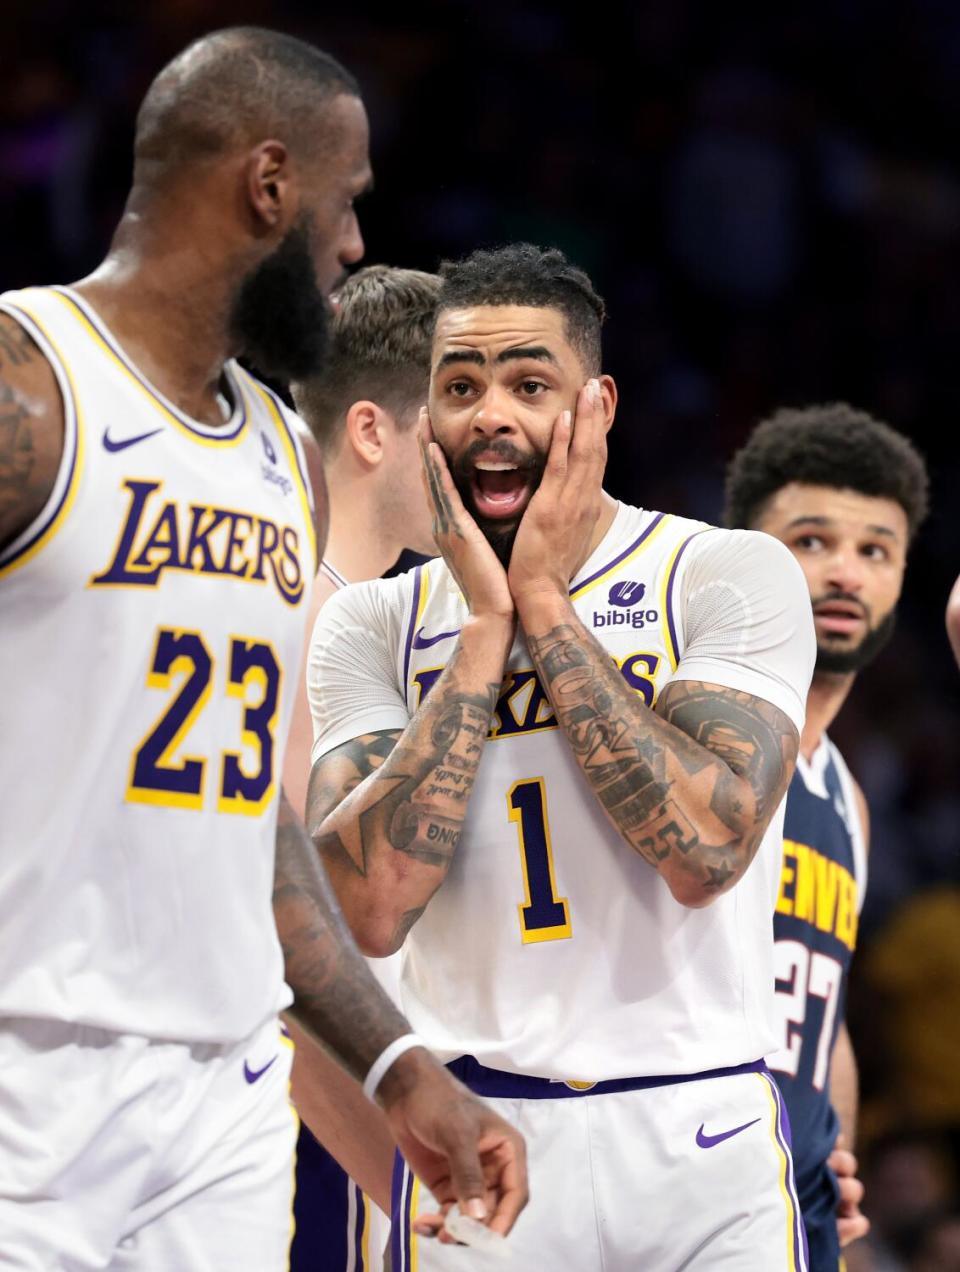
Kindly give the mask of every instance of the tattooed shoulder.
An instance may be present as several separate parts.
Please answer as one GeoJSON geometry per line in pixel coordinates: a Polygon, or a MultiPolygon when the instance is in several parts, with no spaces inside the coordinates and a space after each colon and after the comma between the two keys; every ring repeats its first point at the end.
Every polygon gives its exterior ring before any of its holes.
{"type": "Polygon", "coordinates": [[[741,691],[697,681],[674,681],[665,688],[656,705],[657,713],[708,751],[722,759],[730,770],[748,783],[755,796],[759,815],[777,805],[785,792],[793,772],[799,746],[798,730],[788,716],[769,702],[741,691]]]}
{"type": "Polygon", "coordinates": [[[0,312],[0,549],[12,542],[41,511],[53,487],[63,447],[63,412],[59,389],[52,368],[23,327],[7,314],[0,312]]]}

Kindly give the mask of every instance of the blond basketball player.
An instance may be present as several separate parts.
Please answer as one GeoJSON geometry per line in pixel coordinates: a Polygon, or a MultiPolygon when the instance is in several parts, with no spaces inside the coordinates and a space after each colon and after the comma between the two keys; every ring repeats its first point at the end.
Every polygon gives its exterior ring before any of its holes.
{"type": "MultiPolygon", "coordinates": [[[[730,531],[614,501],[601,488],[617,390],[600,366],[601,303],[586,276],[559,253],[519,244],[445,265],[434,340],[425,461],[442,559],[395,579],[349,587],[332,597],[317,620],[312,656],[320,706],[309,819],[361,949],[384,956],[406,940],[402,977],[403,1007],[458,1075],[524,1127],[540,1185],[510,1239],[515,1264],[566,1272],[732,1268],[753,1272],[806,1269],[782,1102],[760,1058],[776,1044],[772,920],[782,851],[783,799],[796,759],[816,645],[802,570],[783,543],[751,531],[730,531]]],[[[396,1175],[393,1270],[490,1267],[484,1252],[422,1242],[435,1202],[400,1163],[396,1175]]]]}
{"type": "Polygon", "coordinates": [[[277,33],[245,27],[209,35],[180,54],[153,82],[137,118],[133,188],[106,262],[74,287],[32,288],[0,297],[0,664],[4,669],[0,781],[0,1263],[14,1269],[272,1272],[287,1265],[295,1120],[286,1100],[290,1055],[276,1018],[286,1008],[381,1102],[407,1158],[445,1201],[458,1196],[505,1231],[524,1202],[523,1142],[430,1057],[370,975],[347,933],[299,819],[280,796],[280,776],[318,542],[291,414],[233,359],[242,354],[275,378],[304,377],[322,366],[328,292],[363,249],[352,201],[370,184],[366,117],[353,77],[319,50],[277,33]]]}
{"type": "MultiPolygon", "coordinates": [[[[329,506],[329,535],[310,603],[314,618],[325,602],[345,584],[380,577],[407,547],[424,555],[435,555],[430,512],[421,481],[417,420],[428,389],[432,328],[440,281],[436,276],[409,269],[372,266],[353,273],[337,294],[330,346],[322,374],[293,387],[295,402],[311,431],[309,442],[322,461],[329,506]]],[[[325,1055],[294,1027],[297,1050],[293,1070],[292,1095],[313,1128],[302,1127],[297,1150],[296,1229],[291,1251],[291,1272],[378,1272],[389,1228],[391,1141],[384,1118],[325,1055]],[[337,1154],[336,1158],[318,1142],[315,1133],[337,1154]]],[[[285,762],[284,785],[288,798],[305,801],[314,737],[305,679],[302,675],[285,762]]],[[[396,997],[396,960],[373,960],[372,967],[383,985],[396,997]]]]}

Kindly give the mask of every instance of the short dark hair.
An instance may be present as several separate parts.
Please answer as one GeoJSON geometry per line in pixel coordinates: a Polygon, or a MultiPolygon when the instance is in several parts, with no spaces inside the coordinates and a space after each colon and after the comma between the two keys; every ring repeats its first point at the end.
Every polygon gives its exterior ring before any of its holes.
{"type": "Polygon", "coordinates": [[[442,261],[439,272],[443,284],[437,311],[485,305],[514,305],[557,309],[563,313],[568,337],[589,374],[599,373],[601,365],[601,328],[605,315],[605,306],[586,273],[571,263],[561,250],[554,248],[545,249],[529,243],[516,243],[489,250],[478,250],[459,261],[442,261]]]}
{"type": "Polygon", "coordinates": [[[906,437],[882,422],[842,401],[802,408],[783,408],[757,425],[742,448],[736,452],[727,469],[724,518],[726,526],[745,529],[757,524],[771,496],[791,482],[855,491],[860,494],[891,499],[902,507],[908,520],[909,538],[913,538],[928,513],[929,478],[923,457],[906,437]]]}
{"type": "Polygon", "coordinates": [[[438,276],[414,270],[372,265],[352,274],[338,293],[328,356],[321,374],[291,387],[295,404],[327,456],[337,441],[347,410],[356,400],[369,399],[392,414],[400,427],[414,422],[406,417],[427,399],[433,324],[440,283],[438,276]]]}
{"type": "Polygon", "coordinates": [[[353,76],[331,56],[292,35],[254,26],[239,26],[211,32],[190,44],[159,72],[147,91],[137,116],[134,148],[136,181],[143,164],[177,165],[217,153],[236,143],[275,137],[299,151],[317,147],[317,138],[312,129],[303,127],[304,115],[342,94],[360,96],[359,86],[353,76]]]}

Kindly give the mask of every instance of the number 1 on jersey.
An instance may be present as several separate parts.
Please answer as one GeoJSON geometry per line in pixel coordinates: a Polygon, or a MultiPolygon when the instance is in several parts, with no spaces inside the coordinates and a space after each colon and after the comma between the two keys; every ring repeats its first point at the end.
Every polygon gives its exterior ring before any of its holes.
{"type": "Polygon", "coordinates": [[[522,941],[526,944],[567,938],[572,935],[567,898],[558,898],[554,875],[550,835],[543,778],[516,781],[507,794],[509,820],[517,825],[525,894],[525,901],[518,906],[522,941]]]}

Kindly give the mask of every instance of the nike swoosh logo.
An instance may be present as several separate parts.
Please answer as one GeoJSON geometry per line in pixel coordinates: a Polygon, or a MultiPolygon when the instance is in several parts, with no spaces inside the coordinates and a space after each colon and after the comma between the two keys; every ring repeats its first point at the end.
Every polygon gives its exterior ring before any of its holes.
{"type": "Polygon", "coordinates": [[[738,1134],[761,1120],[759,1117],[750,1122],[713,1136],[704,1133],[704,1123],[698,1130],[696,1136],[696,1142],[699,1147],[705,1149],[710,1148],[738,1134]]]}
{"type": "Polygon", "coordinates": [[[244,1063],[244,1078],[248,1084],[252,1084],[259,1080],[270,1068],[278,1057],[275,1055],[267,1064],[258,1070],[252,1070],[246,1061],[244,1063]]]}
{"type": "Polygon", "coordinates": [[[109,437],[108,430],[104,430],[102,441],[104,448],[111,453],[118,452],[147,439],[162,431],[161,427],[144,433],[115,441],[109,437]]]}
{"type": "Polygon", "coordinates": [[[460,629],[440,633],[431,637],[427,637],[423,635],[423,627],[421,626],[414,635],[412,643],[413,648],[420,649],[426,649],[442,641],[447,640],[459,635],[460,629]]]}

